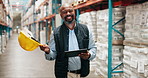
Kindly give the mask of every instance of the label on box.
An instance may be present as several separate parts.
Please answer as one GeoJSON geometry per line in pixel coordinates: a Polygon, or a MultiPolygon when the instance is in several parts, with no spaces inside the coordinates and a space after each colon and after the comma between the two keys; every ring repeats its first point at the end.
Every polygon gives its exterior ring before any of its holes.
{"type": "Polygon", "coordinates": [[[147,77],[148,77],[148,65],[146,66],[145,67],[144,76],[147,77]]]}
{"type": "Polygon", "coordinates": [[[144,62],[142,61],[138,61],[138,72],[140,73],[144,73],[144,62]]]}
{"type": "Polygon", "coordinates": [[[138,61],[132,58],[131,59],[130,66],[134,68],[137,68],[137,63],[138,61]]]}

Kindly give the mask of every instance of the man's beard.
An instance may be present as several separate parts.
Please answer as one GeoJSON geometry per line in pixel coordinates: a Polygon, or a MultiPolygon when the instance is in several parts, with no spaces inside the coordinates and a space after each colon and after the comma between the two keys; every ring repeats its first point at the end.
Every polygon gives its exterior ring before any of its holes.
{"type": "Polygon", "coordinates": [[[68,15],[64,17],[64,21],[66,24],[70,24],[74,22],[75,21],[74,16],[75,15],[68,15]],[[72,20],[67,20],[66,18],[68,17],[71,16],[72,20]]]}

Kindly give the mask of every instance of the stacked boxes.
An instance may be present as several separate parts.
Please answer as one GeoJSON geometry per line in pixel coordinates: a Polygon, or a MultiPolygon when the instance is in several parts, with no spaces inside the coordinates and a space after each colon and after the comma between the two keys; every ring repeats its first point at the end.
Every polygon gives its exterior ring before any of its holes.
{"type": "Polygon", "coordinates": [[[35,3],[35,9],[38,9],[41,4],[42,2],[43,4],[44,0],[37,0],[35,3]]]}
{"type": "MultiPolygon", "coordinates": [[[[119,8],[113,8],[113,24],[125,17],[125,7],[121,7],[119,8]]],[[[124,34],[125,28],[125,20],[122,20],[122,21],[113,27],[114,28],[120,32],[122,34],[124,34]]],[[[123,42],[124,38],[118,33],[114,31],[113,32],[113,39],[112,37],[113,41],[116,41],[117,44],[123,44],[120,42],[123,42]]],[[[116,42],[114,42],[114,43],[115,43],[116,42]]]]}
{"type": "MultiPolygon", "coordinates": [[[[85,13],[80,15],[79,17],[81,17],[79,19],[80,23],[87,25],[89,30],[92,32],[93,37],[96,42],[97,40],[97,30],[96,26],[97,28],[96,21],[96,14],[97,12],[96,11],[92,11],[92,12],[85,13]]],[[[91,71],[94,71],[96,69],[97,65],[96,66],[97,61],[96,63],[97,60],[95,58],[92,62],[91,60],[91,71]]]]}
{"type": "Polygon", "coordinates": [[[96,70],[97,68],[96,72],[97,74],[99,73],[105,78],[107,78],[108,67],[107,69],[108,65],[107,62],[108,64],[108,19],[107,14],[108,16],[107,12],[108,14],[108,10],[99,10],[101,11],[97,11],[97,17],[96,15],[97,19],[97,31],[98,35],[97,40],[98,46],[97,44],[98,48],[97,59],[99,63],[97,63],[97,65],[96,70]]]}
{"type": "MultiPolygon", "coordinates": [[[[123,45],[119,46],[120,45],[116,46],[114,45],[112,48],[112,55],[113,53],[112,60],[112,68],[116,67],[118,65],[123,62],[123,49],[124,49],[123,45]]],[[[113,78],[119,78],[123,77],[123,73],[113,73],[112,76],[113,74],[113,78]]],[[[114,71],[123,71],[123,66],[119,66],[121,67],[119,67],[114,71]]]]}
{"type": "MultiPolygon", "coordinates": [[[[100,74],[106,78],[107,78],[108,74],[107,76],[108,68],[108,9],[104,10],[96,11],[94,11],[86,13],[80,15],[79,21],[82,23],[87,25],[90,30],[91,30],[97,45],[97,55],[94,61],[92,62],[91,63],[91,70],[94,70],[98,75],[100,74]]],[[[113,38],[112,36],[113,41],[113,46],[112,50],[113,52],[112,55],[113,53],[112,61],[113,59],[112,68],[113,68],[119,64],[122,63],[123,55],[123,43],[122,45],[124,38],[116,32],[113,31],[113,38]],[[116,45],[114,45],[115,42],[116,45]]],[[[113,16],[113,23],[115,23],[124,17],[125,17],[125,7],[117,7],[119,8],[114,8],[113,11],[114,11],[113,14],[114,18],[113,16]]],[[[113,27],[117,30],[123,34],[124,32],[124,27],[125,21],[121,21],[120,23],[113,27]]],[[[113,74],[113,77],[115,78],[119,78],[123,77],[123,74],[121,73],[116,73],[118,74],[113,74]]],[[[122,66],[115,70],[123,71],[121,70],[123,70],[123,66],[122,66]]]]}
{"type": "Polygon", "coordinates": [[[80,23],[87,25],[90,30],[90,32],[91,30],[95,41],[97,41],[97,27],[96,22],[97,24],[96,15],[97,12],[96,11],[92,11],[92,12],[85,13],[80,15],[79,17],[81,17],[79,19],[80,23]]]}
{"type": "Polygon", "coordinates": [[[96,15],[97,19],[97,31],[98,35],[97,40],[99,43],[102,43],[107,45],[108,43],[108,10],[99,10],[101,11],[97,11],[97,17],[96,15]]]}
{"type": "MultiPolygon", "coordinates": [[[[2,25],[10,22],[11,22],[9,18],[7,16],[6,18],[6,13],[5,9],[7,8],[2,7],[5,5],[1,3],[0,6],[0,23],[2,23],[0,26],[0,54],[1,54],[5,51],[7,40],[8,42],[9,37],[9,33],[8,32],[9,28],[7,28],[7,26],[2,25]]],[[[12,26],[12,24],[9,24],[9,26],[12,26]]]]}
{"type": "MultiPolygon", "coordinates": [[[[3,10],[2,6],[4,5],[0,4],[0,21],[2,21],[3,14],[2,10],[3,10]]],[[[0,54],[2,54],[2,46],[1,48],[2,44],[2,38],[1,37],[2,33],[0,32],[0,54]]],[[[1,28],[0,30],[1,31],[1,28]]]]}
{"type": "Polygon", "coordinates": [[[22,20],[21,21],[23,26],[27,24],[30,24],[34,22],[34,16],[33,18],[34,11],[34,7],[36,6],[33,5],[31,6],[30,7],[26,13],[27,14],[22,14],[22,20]],[[24,15],[24,16],[23,17],[23,15],[24,15]]]}
{"type": "Polygon", "coordinates": [[[44,9],[45,11],[44,6],[39,7],[41,8],[40,11],[41,9],[41,13],[39,17],[40,19],[44,17],[45,17],[44,14],[44,9]]]}
{"type": "Polygon", "coordinates": [[[0,4],[0,19],[2,22],[3,12],[3,6],[4,5],[0,4]]]}
{"type": "Polygon", "coordinates": [[[52,13],[52,0],[49,0],[48,5],[49,3],[48,8],[48,15],[51,15],[52,13]]]}
{"type": "Polygon", "coordinates": [[[23,25],[24,26],[25,25],[24,22],[24,18],[23,17],[24,13],[21,13],[21,29],[23,25]]]}
{"type": "Polygon", "coordinates": [[[138,4],[138,5],[131,6],[127,6],[126,21],[125,28],[126,26],[125,39],[127,41],[142,42],[144,42],[142,43],[148,42],[148,33],[147,35],[148,30],[147,32],[148,28],[147,21],[148,13],[142,4],[138,4]]]}
{"type": "Polygon", "coordinates": [[[6,32],[5,29],[3,34],[2,35],[2,39],[1,37],[2,41],[1,43],[2,49],[1,47],[2,51],[3,52],[4,52],[6,48],[6,42],[7,44],[6,36],[6,32]]]}
{"type": "Polygon", "coordinates": [[[7,22],[6,21],[6,15],[4,11],[3,4],[0,4],[0,21],[3,23],[7,22]]]}
{"type": "MultiPolygon", "coordinates": [[[[108,9],[106,10],[102,10],[97,12],[97,29],[98,35],[97,39],[98,45],[98,55],[100,56],[97,56],[100,63],[98,63],[98,67],[96,68],[98,68],[96,72],[101,74],[102,75],[106,78],[108,75],[107,76],[108,68],[108,60],[107,62],[108,58],[108,9]]],[[[113,30],[112,37],[113,42],[112,53],[112,68],[113,68],[119,64],[122,63],[123,55],[123,46],[122,44],[124,39],[121,35],[114,31],[113,30]],[[114,45],[115,44],[117,45],[114,45]]],[[[117,8],[113,8],[113,24],[120,20],[121,19],[125,16],[125,8],[123,7],[119,7],[117,8]]],[[[121,22],[114,26],[113,28],[114,28],[123,34],[124,30],[124,23],[126,22],[122,21],[121,22]]],[[[117,74],[112,74],[113,76],[113,78],[120,78],[124,75],[121,73],[115,73],[117,74]]],[[[121,70],[123,70],[123,66],[120,67],[115,70],[123,71],[121,70]]]]}
{"type": "Polygon", "coordinates": [[[99,47],[97,47],[98,49],[97,57],[96,58],[98,62],[96,68],[96,72],[95,70],[96,74],[100,74],[105,78],[107,78],[107,74],[108,70],[107,65],[108,67],[107,61],[108,63],[107,58],[108,60],[108,56],[107,53],[108,55],[107,47],[109,47],[105,44],[103,43],[99,43],[99,41],[97,46],[99,47]]]}
{"type": "Polygon", "coordinates": [[[123,69],[125,73],[124,74],[124,78],[148,78],[148,50],[147,46],[148,42],[148,20],[147,22],[148,18],[148,2],[144,2],[146,3],[139,4],[128,6],[127,5],[126,12],[126,22],[125,27],[126,31],[125,32],[125,40],[124,42],[125,48],[123,52],[124,54],[124,60],[123,58],[124,65],[124,69],[123,69]]]}
{"type": "Polygon", "coordinates": [[[124,65],[124,69],[123,69],[125,73],[124,74],[124,78],[147,78],[148,76],[148,58],[147,60],[148,54],[148,48],[140,48],[128,46],[125,46],[125,48],[123,52],[124,54],[124,60],[123,58],[124,65]]]}
{"type": "Polygon", "coordinates": [[[71,5],[76,6],[82,3],[84,3],[88,1],[91,1],[89,0],[62,0],[62,4],[66,3],[73,4],[71,5]]]}
{"type": "Polygon", "coordinates": [[[29,22],[28,20],[29,24],[34,22],[34,16],[33,18],[34,11],[33,13],[34,9],[33,11],[34,7],[33,4],[28,11],[29,18],[29,22]]]}
{"type": "Polygon", "coordinates": [[[92,31],[91,29],[92,32],[93,37],[94,35],[94,40],[97,41],[97,17],[96,19],[97,12],[96,11],[92,11],[91,13],[90,11],[92,25],[91,26],[92,31]]]}

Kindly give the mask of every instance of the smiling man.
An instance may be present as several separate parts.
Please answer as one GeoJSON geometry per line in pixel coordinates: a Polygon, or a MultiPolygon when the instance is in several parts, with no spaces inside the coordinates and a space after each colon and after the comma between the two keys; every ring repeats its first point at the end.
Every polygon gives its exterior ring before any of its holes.
{"type": "Polygon", "coordinates": [[[51,37],[50,41],[49,46],[46,45],[40,46],[40,49],[45,52],[45,56],[47,60],[56,60],[55,63],[55,74],[56,78],[82,78],[86,77],[89,73],[89,61],[94,59],[96,55],[96,46],[91,33],[87,27],[87,26],[76,22],[76,17],[74,8],[70,5],[69,4],[65,4],[60,7],[60,13],[61,17],[63,20],[64,21],[62,25],[55,29],[53,35],[51,35],[51,37]],[[87,51],[76,56],[70,57],[65,57],[65,53],[63,52],[67,51],[78,50],[80,49],[87,49],[87,51]]]}
{"type": "Polygon", "coordinates": [[[73,28],[74,30],[75,21],[76,23],[75,18],[76,20],[75,12],[73,8],[73,7],[68,4],[63,5],[60,9],[60,13],[61,17],[64,21],[64,22],[68,28],[72,30],[73,28]]]}

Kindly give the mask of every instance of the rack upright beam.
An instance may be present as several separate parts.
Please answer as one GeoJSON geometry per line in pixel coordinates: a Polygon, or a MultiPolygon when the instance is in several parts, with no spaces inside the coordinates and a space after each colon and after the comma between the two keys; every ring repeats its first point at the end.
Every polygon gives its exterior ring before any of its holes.
{"type": "Polygon", "coordinates": [[[108,27],[109,25],[108,30],[108,78],[112,78],[112,0],[109,0],[109,6],[108,4],[109,10],[109,21],[108,24],[109,22],[108,27]]]}

